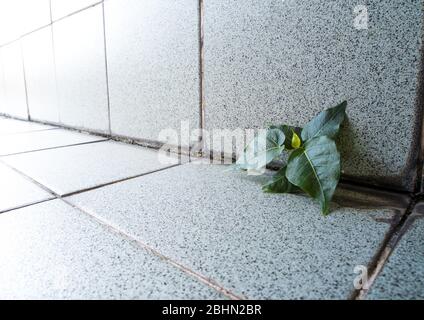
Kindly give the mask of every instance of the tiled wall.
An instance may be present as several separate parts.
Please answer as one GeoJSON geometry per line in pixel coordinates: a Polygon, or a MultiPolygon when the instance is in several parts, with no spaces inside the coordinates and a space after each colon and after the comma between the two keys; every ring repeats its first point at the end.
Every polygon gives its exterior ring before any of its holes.
{"type": "Polygon", "coordinates": [[[344,129],[341,141],[345,177],[390,188],[412,191],[417,177],[419,164],[422,114],[422,54],[423,0],[399,1],[364,0],[368,13],[368,28],[358,28],[355,23],[359,13],[354,9],[362,3],[355,0],[135,0],[9,0],[0,2],[0,113],[54,123],[153,143],[166,141],[158,135],[162,129],[180,130],[181,122],[189,123],[191,129],[203,127],[211,131],[215,129],[257,128],[272,123],[286,123],[300,126],[321,110],[347,99],[349,121],[344,129]]]}

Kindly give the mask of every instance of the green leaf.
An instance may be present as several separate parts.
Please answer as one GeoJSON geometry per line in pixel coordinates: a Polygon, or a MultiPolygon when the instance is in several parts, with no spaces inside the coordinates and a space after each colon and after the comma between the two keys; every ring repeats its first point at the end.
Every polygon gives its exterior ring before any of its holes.
{"type": "Polygon", "coordinates": [[[301,135],[303,142],[319,136],[327,136],[330,138],[335,138],[339,131],[340,126],[344,119],[346,114],[345,112],[347,104],[347,102],[345,101],[335,107],[331,108],[321,112],[313,119],[309,123],[305,125],[302,131],[301,135]]]}
{"type": "Polygon", "coordinates": [[[300,188],[320,203],[322,214],[327,215],[329,211],[329,205],[338,183],[340,176],[340,155],[337,149],[335,142],[327,136],[320,136],[308,141],[300,148],[293,151],[288,161],[286,176],[289,181],[300,188]]]}
{"type": "Polygon", "coordinates": [[[269,128],[275,128],[280,130],[284,132],[285,138],[285,143],[284,141],[285,149],[287,150],[291,150],[295,149],[292,144],[293,140],[293,136],[296,135],[299,139],[301,145],[302,141],[301,142],[300,137],[302,129],[300,128],[287,125],[281,125],[279,126],[272,126],[269,128]]]}
{"type": "Polygon", "coordinates": [[[237,161],[236,164],[239,168],[247,170],[257,170],[265,167],[269,163],[280,155],[284,149],[284,145],[285,137],[284,133],[279,129],[275,128],[271,128],[266,130],[263,130],[251,141],[237,161]]]}
{"type": "Polygon", "coordinates": [[[263,185],[262,189],[264,192],[271,193],[287,193],[298,192],[299,190],[300,189],[288,181],[286,177],[286,166],[283,166],[278,172],[274,174],[270,181],[264,185],[263,185]]]}

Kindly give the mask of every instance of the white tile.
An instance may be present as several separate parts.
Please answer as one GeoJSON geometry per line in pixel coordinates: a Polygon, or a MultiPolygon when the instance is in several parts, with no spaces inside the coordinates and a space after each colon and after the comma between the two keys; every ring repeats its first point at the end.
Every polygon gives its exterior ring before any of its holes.
{"type": "Polygon", "coordinates": [[[181,121],[189,121],[191,128],[197,128],[199,124],[199,68],[198,13],[198,1],[192,0],[169,1],[165,0],[122,0],[122,1],[105,1],[105,16],[111,115],[112,132],[119,135],[164,142],[166,138],[158,136],[162,129],[173,129],[180,132],[181,121]]]}
{"type": "Polygon", "coordinates": [[[23,33],[27,33],[35,30],[39,28],[47,25],[51,23],[50,12],[50,4],[49,0],[12,0],[16,3],[20,3],[20,7],[19,9],[20,15],[20,19],[23,29],[23,33]]]}
{"type": "Polygon", "coordinates": [[[57,95],[55,73],[51,26],[49,26],[24,37],[22,41],[25,70],[25,77],[26,81],[29,111],[31,119],[50,121],[55,123],[59,122],[58,102],[57,95]]]}
{"type": "Polygon", "coordinates": [[[36,29],[47,25],[51,22],[50,17],[50,7],[49,0],[2,0],[0,3],[0,45],[16,39],[24,34],[35,30],[36,29]]]}
{"type": "Polygon", "coordinates": [[[22,41],[25,69],[25,76],[27,88],[28,102],[29,112],[31,119],[42,120],[54,122],[59,122],[59,116],[54,62],[51,27],[50,26],[32,33],[25,37],[22,41]]]}
{"type": "Polygon", "coordinates": [[[109,127],[104,45],[102,6],[99,5],[59,21],[53,24],[54,46],[59,105],[59,115],[62,123],[74,127],[91,129],[102,132],[107,132],[109,127]]]}
{"type": "Polygon", "coordinates": [[[6,98],[5,94],[4,79],[4,75],[2,57],[2,51],[0,47],[0,114],[5,112],[5,108],[6,104],[5,100],[6,98]]]}
{"type": "Polygon", "coordinates": [[[54,130],[50,130],[27,132],[11,135],[0,136],[0,156],[38,150],[58,147],[96,141],[101,141],[105,138],[59,129],[54,130]]]}
{"type": "Polygon", "coordinates": [[[82,9],[94,4],[100,2],[99,0],[51,0],[51,6],[52,16],[53,20],[55,20],[65,16],[82,9]]]}
{"type": "Polygon", "coordinates": [[[53,198],[53,196],[23,176],[3,164],[0,163],[0,203],[0,212],[1,212],[40,201],[53,198]]]}
{"type": "Polygon", "coordinates": [[[44,125],[26,121],[10,119],[0,118],[0,135],[8,135],[18,133],[35,131],[48,130],[52,129],[57,127],[44,125]]]}
{"type": "Polygon", "coordinates": [[[2,108],[2,112],[9,115],[21,118],[27,118],[27,109],[23,63],[21,45],[20,41],[18,41],[0,48],[2,57],[3,73],[4,104],[2,108]]]}
{"type": "Polygon", "coordinates": [[[22,154],[3,158],[5,162],[61,195],[92,187],[161,169],[178,164],[178,157],[161,156],[156,150],[115,142],[108,141],[96,143],[22,154]]]}
{"type": "Polygon", "coordinates": [[[223,298],[218,292],[205,285],[156,256],[101,225],[85,214],[59,200],[53,200],[0,215],[0,299],[214,299],[223,298]]]}

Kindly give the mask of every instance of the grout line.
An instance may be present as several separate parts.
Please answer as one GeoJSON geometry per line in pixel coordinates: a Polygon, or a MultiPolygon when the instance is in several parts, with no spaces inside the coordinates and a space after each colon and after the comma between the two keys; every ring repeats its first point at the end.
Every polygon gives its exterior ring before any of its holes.
{"type": "Polygon", "coordinates": [[[211,279],[201,274],[196,272],[181,264],[164,255],[155,249],[141,241],[124,231],[110,224],[106,221],[90,213],[74,204],[67,199],[61,198],[62,201],[81,212],[90,217],[109,230],[109,231],[119,235],[128,240],[135,243],[140,247],[163,260],[183,272],[194,278],[200,282],[214,289],[225,296],[233,300],[240,300],[247,299],[247,297],[241,297],[236,295],[229,290],[224,288],[224,287],[211,279]]]}
{"type": "MultiPolygon", "coordinates": [[[[2,138],[10,136],[17,136],[15,135],[30,133],[43,131],[56,130],[60,128],[46,128],[44,129],[31,129],[28,131],[16,132],[2,133],[0,134],[0,138],[2,138]]],[[[23,120],[15,120],[18,121],[25,121],[23,120]]],[[[0,156],[1,158],[1,154],[0,156]]]]}
{"type": "Polygon", "coordinates": [[[53,197],[46,199],[32,202],[27,204],[21,205],[8,209],[0,211],[0,215],[6,213],[10,212],[11,211],[17,210],[28,207],[42,203],[57,199],[56,197],[53,197]]]}
{"type": "Polygon", "coordinates": [[[365,182],[352,180],[350,177],[348,178],[342,176],[339,181],[339,184],[346,184],[355,187],[364,189],[365,187],[366,189],[379,190],[377,191],[392,193],[400,195],[407,195],[412,196],[415,194],[412,192],[406,191],[392,188],[388,187],[384,187],[380,185],[377,185],[369,184],[365,182]]]}
{"type": "Polygon", "coordinates": [[[50,3],[50,19],[51,23],[45,24],[31,31],[25,33],[9,41],[2,44],[0,44],[0,48],[11,44],[18,41],[23,38],[42,29],[52,25],[57,22],[74,15],[103,3],[103,0],[77,10],[55,20],[53,20],[52,15],[51,4],[51,0],[50,3]]]}
{"type": "Polygon", "coordinates": [[[368,285],[367,289],[354,290],[350,296],[350,300],[365,300],[368,293],[392,253],[401,239],[408,229],[410,218],[416,205],[421,200],[415,196],[410,202],[404,213],[399,217],[394,217],[394,220],[390,229],[385,236],[375,256],[371,260],[368,267],[368,285]]]}
{"type": "MultiPolygon", "coordinates": [[[[39,187],[50,194],[55,198],[60,198],[60,195],[31,177],[18,169],[12,166],[0,158],[0,163],[1,163],[10,169],[19,174],[26,179],[39,187]]],[[[51,200],[53,199],[48,199],[51,200]]]]}
{"type": "Polygon", "coordinates": [[[49,9],[50,19],[50,23],[51,25],[53,21],[52,14],[52,5],[51,0],[49,0],[49,9]]]}
{"type": "Polygon", "coordinates": [[[97,185],[92,187],[87,188],[76,191],[70,192],[62,195],[61,197],[68,197],[80,194],[86,192],[98,189],[107,186],[123,182],[141,177],[147,175],[173,168],[182,165],[180,163],[166,167],[139,174],[120,179],[115,180],[97,185]]]}
{"type": "MultiPolygon", "coordinates": [[[[51,39],[51,46],[53,59],[54,75],[55,91],[55,95],[56,109],[57,119],[59,123],[61,122],[61,118],[59,92],[59,87],[57,73],[56,53],[54,35],[54,27],[52,23],[50,27],[51,39]]],[[[51,4],[51,0],[50,1],[50,9],[51,21],[52,19],[51,4]]]]}
{"type": "MultiPolygon", "coordinates": [[[[72,131],[105,138],[107,139],[102,141],[110,140],[157,150],[161,149],[164,144],[159,142],[145,139],[132,138],[124,136],[106,134],[104,133],[92,131],[88,129],[71,127],[60,123],[56,123],[48,121],[42,121],[31,118],[30,122],[47,125],[55,126],[61,129],[72,131]]],[[[414,196],[414,194],[408,191],[396,189],[379,185],[369,184],[366,182],[359,180],[352,180],[351,177],[345,178],[347,177],[342,176],[339,183],[344,183],[348,185],[388,192],[400,195],[407,195],[414,196]]],[[[196,160],[207,159],[214,159],[211,155],[205,154],[201,156],[196,155],[192,155],[190,151],[179,148],[171,148],[170,152],[174,154],[183,155],[192,157],[196,160]]],[[[27,120],[2,113],[0,115],[7,118],[25,121],[27,120]]],[[[276,170],[276,167],[270,167],[271,170],[276,170]]]]}
{"type": "MultiPolygon", "coordinates": [[[[109,141],[108,139],[104,139],[106,140],[101,140],[85,142],[72,144],[60,146],[44,148],[41,149],[31,150],[20,152],[8,154],[4,154],[0,155],[0,159],[2,157],[12,156],[17,155],[30,153],[35,152],[48,150],[57,149],[63,148],[76,146],[102,142],[109,141]]],[[[42,131],[44,130],[39,130],[42,131]]]]}
{"type": "Polygon", "coordinates": [[[79,13],[81,13],[81,12],[96,6],[103,3],[103,0],[95,3],[82,8],[68,14],[55,20],[52,19],[52,24],[56,23],[57,22],[65,19],[66,18],[70,17],[79,13]]]}
{"type": "Polygon", "coordinates": [[[105,5],[103,1],[102,3],[102,9],[103,27],[104,47],[104,56],[106,83],[106,87],[108,114],[108,124],[109,132],[110,136],[112,134],[111,129],[111,115],[110,102],[109,81],[108,69],[107,56],[106,32],[105,11],[105,5]]]}
{"type": "Polygon", "coordinates": [[[200,116],[199,123],[201,131],[199,139],[200,141],[200,155],[202,155],[203,153],[204,142],[203,144],[204,137],[203,135],[205,127],[205,107],[204,84],[204,5],[203,0],[199,0],[198,5],[198,11],[199,43],[199,118],[200,116]]]}
{"type": "MultiPolygon", "coordinates": [[[[421,38],[420,36],[421,44],[420,53],[419,70],[417,75],[418,81],[416,88],[417,91],[416,96],[415,107],[419,110],[416,113],[416,118],[419,118],[415,124],[417,134],[418,145],[410,144],[418,149],[418,154],[416,158],[416,170],[415,193],[419,193],[423,191],[423,177],[424,155],[424,49],[422,43],[424,40],[424,19],[422,16],[421,21],[422,22],[421,29],[421,38]]],[[[424,5],[422,4],[420,9],[424,9],[424,5]]]]}
{"type": "Polygon", "coordinates": [[[23,49],[23,41],[19,41],[21,55],[22,69],[24,81],[25,92],[25,96],[27,113],[27,117],[30,122],[31,119],[30,112],[29,108],[28,95],[27,83],[25,67],[25,63],[23,49]]]}

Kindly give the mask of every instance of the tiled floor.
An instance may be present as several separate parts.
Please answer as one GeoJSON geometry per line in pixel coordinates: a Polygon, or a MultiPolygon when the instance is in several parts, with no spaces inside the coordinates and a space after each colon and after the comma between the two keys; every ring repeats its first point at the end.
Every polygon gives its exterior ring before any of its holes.
{"type": "MultiPolygon", "coordinates": [[[[352,297],[358,267],[372,265],[395,224],[404,213],[407,201],[381,200],[378,193],[363,195],[344,186],[338,190],[339,205],[334,204],[330,217],[321,216],[315,203],[303,196],[263,194],[258,179],[227,171],[225,167],[182,161],[175,157],[161,156],[155,150],[109,141],[104,138],[7,119],[0,120],[0,298],[93,298],[226,299],[230,298],[285,299],[346,299],[352,297]],[[349,208],[339,204],[354,206],[349,208]]],[[[399,297],[422,298],[424,284],[413,279],[422,277],[422,224],[417,219],[394,251],[370,292],[370,298],[395,298],[399,297]]]]}

